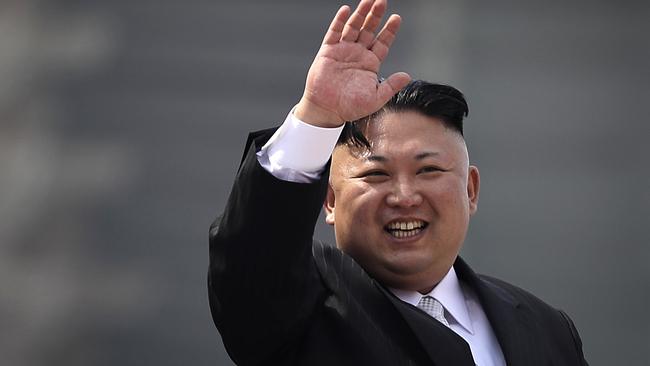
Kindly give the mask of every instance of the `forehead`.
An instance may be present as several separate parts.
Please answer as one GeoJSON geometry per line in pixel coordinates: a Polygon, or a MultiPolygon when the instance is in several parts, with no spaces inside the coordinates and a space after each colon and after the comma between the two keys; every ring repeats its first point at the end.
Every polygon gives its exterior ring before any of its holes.
{"type": "Polygon", "coordinates": [[[447,128],[440,119],[427,116],[415,111],[406,111],[394,112],[390,111],[382,114],[373,121],[367,123],[364,127],[364,134],[369,141],[382,141],[392,139],[412,139],[419,136],[424,140],[425,138],[441,138],[448,134],[451,135],[455,133],[447,128]]]}
{"type": "Polygon", "coordinates": [[[370,151],[364,151],[362,155],[377,154],[384,155],[407,156],[416,155],[426,151],[432,151],[444,155],[457,155],[466,156],[465,144],[461,135],[457,132],[446,127],[440,119],[427,116],[415,111],[401,111],[399,112],[386,112],[374,120],[367,123],[361,127],[363,133],[369,142],[371,147],[370,151]]]}

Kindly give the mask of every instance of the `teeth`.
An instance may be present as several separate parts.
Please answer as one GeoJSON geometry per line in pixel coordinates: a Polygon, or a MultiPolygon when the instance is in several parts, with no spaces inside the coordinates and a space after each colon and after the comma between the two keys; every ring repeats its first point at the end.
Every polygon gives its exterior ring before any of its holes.
{"type": "Polygon", "coordinates": [[[421,232],[426,224],[425,222],[418,220],[413,220],[411,221],[396,221],[391,223],[387,225],[388,232],[392,235],[397,238],[404,238],[413,236],[421,232]]]}
{"type": "Polygon", "coordinates": [[[398,238],[405,238],[413,236],[417,234],[423,230],[420,228],[416,228],[418,229],[408,230],[409,231],[393,230],[389,231],[390,234],[398,238]]]}
{"type": "Polygon", "coordinates": [[[400,221],[393,222],[387,225],[387,228],[393,230],[411,230],[419,228],[421,228],[426,224],[422,221],[418,220],[415,220],[406,222],[405,221],[399,222],[400,221]]]}

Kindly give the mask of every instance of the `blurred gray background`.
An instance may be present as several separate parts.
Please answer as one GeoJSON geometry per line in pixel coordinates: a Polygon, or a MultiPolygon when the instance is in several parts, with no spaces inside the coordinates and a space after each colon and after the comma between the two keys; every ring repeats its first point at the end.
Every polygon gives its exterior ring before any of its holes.
{"type": "MultiPolygon", "coordinates": [[[[339,1],[247,1],[243,2],[147,0],[82,1],[4,0],[0,4],[0,355],[2,365],[231,365],[209,314],[206,291],[208,226],[225,204],[247,131],[279,124],[301,95],[305,74],[339,1]]],[[[418,78],[450,83],[464,91],[471,106],[466,128],[472,161],[482,169],[481,203],[462,254],[477,270],[510,280],[570,313],[581,333],[585,352],[592,365],[650,365],[649,217],[650,187],[647,108],[650,101],[650,7],[646,1],[526,2],[393,0],[388,9],[404,16],[403,28],[386,63],[383,74],[403,70],[418,78]]],[[[332,241],[332,235],[323,224],[318,235],[332,241]]]]}

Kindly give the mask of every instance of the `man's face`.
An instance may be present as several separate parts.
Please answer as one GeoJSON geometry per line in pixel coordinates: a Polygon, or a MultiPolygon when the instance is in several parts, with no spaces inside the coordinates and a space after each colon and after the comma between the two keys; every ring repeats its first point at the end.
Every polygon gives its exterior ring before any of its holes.
{"type": "Polygon", "coordinates": [[[332,155],[330,186],[325,204],[327,223],[334,225],[337,246],[352,257],[371,275],[386,286],[423,292],[429,290],[439,282],[453,264],[466,235],[470,216],[476,211],[479,186],[478,168],[469,165],[466,146],[461,136],[456,132],[447,128],[438,120],[413,111],[384,113],[365,127],[364,133],[371,145],[370,151],[356,150],[340,144],[332,155]]]}

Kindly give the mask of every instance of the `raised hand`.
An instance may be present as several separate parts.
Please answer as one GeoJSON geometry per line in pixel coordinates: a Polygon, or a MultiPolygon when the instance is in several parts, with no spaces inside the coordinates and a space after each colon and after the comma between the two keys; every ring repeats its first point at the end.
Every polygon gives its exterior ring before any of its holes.
{"type": "Polygon", "coordinates": [[[325,36],[322,44],[309,70],[303,95],[294,112],[297,117],[307,123],[321,127],[337,127],[348,121],[352,121],[376,112],[396,93],[410,81],[410,76],[403,72],[393,74],[380,83],[377,75],[381,65],[387,54],[399,28],[402,19],[396,14],[391,15],[379,33],[374,35],[386,10],[386,0],[362,0],[353,14],[347,5],[340,8],[334,18],[325,36]]]}

